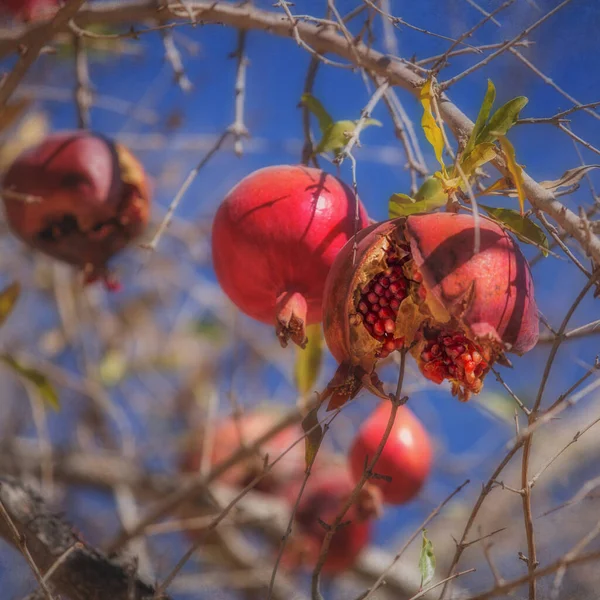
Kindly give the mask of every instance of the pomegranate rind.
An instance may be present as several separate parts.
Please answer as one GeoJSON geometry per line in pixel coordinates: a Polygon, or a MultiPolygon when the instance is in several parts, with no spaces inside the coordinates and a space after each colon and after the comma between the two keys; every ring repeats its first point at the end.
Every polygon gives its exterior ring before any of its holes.
{"type": "Polygon", "coordinates": [[[333,176],[317,169],[301,166],[284,165],[263,168],[247,176],[228,193],[218,209],[213,222],[212,239],[213,264],[217,278],[224,292],[240,310],[250,317],[272,326],[276,320],[276,300],[284,293],[298,293],[304,297],[307,305],[305,325],[319,323],[322,319],[323,288],[332,263],[342,247],[354,234],[368,224],[368,218],[363,206],[359,203],[358,223],[355,222],[356,199],[351,189],[333,176]]]}
{"type": "Polygon", "coordinates": [[[527,262],[516,243],[498,224],[484,217],[480,218],[481,245],[478,254],[473,253],[475,228],[473,215],[444,213],[408,216],[405,227],[406,236],[410,243],[413,260],[421,275],[428,295],[432,294],[451,316],[458,321],[474,340],[497,342],[506,351],[523,354],[535,346],[539,335],[538,311],[534,296],[533,279],[527,262]]]}

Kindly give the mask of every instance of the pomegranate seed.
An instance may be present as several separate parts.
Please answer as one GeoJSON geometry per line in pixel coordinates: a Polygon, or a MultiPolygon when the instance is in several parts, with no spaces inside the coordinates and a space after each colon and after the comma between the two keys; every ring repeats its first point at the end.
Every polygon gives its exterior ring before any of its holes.
{"type": "Polygon", "coordinates": [[[390,353],[396,350],[396,345],[394,340],[388,340],[384,343],[383,348],[384,350],[390,353]]]}
{"type": "Polygon", "coordinates": [[[440,353],[441,352],[440,347],[438,344],[434,344],[431,348],[431,352],[433,356],[438,356],[440,353]]]}
{"type": "Polygon", "coordinates": [[[482,357],[480,353],[476,351],[475,350],[472,354],[472,359],[475,364],[477,364],[481,363],[482,359],[482,357]]]}
{"type": "Polygon", "coordinates": [[[472,361],[469,361],[465,362],[464,369],[465,369],[465,373],[473,373],[475,369],[476,365],[474,361],[470,360],[472,361]]]}
{"type": "Polygon", "coordinates": [[[367,314],[369,311],[369,309],[366,303],[364,302],[360,302],[358,306],[358,310],[363,314],[367,314]]]}
{"type": "Polygon", "coordinates": [[[373,326],[373,331],[376,337],[377,336],[383,336],[385,333],[385,329],[383,324],[381,321],[377,321],[373,326]]]}
{"type": "Polygon", "coordinates": [[[366,322],[372,325],[373,325],[377,322],[378,318],[374,313],[368,313],[365,318],[366,322]]]}
{"type": "Polygon", "coordinates": [[[396,350],[397,349],[399,349],[403,347],[404,343],[404,338],[402,337],[395,339],[396,350]]]}
{"type": "Polygon", "coordinates": [[[385,288],[388,288],[390,284],[390,282],[389,278],[385,277],[384,277],[380,280],[379,284],[385,288]]]}
{"type": "Polygon", "coordinates": [[[385,307],[389,305],[389,299],[384,296],[379,299],[379,303],[380,307],[385,307]]]}
{"type": "MultiPolygon", "coordinates": [[[[393,320],[391,319],[386,319],[384,323],[384,328],[386,333],[390,334],[394,333],[395,329],[395,324],[393,320]]],[[[393,340],[391,340],[392,345],[393,344],[393,340]]]]}
{"type": "Polygon", "coordinates": [[[391,309],[397,311],[400,305],[400,301],[396,299],[391,299],[389,305],[391,309]]]}
{"type": "Polygon", "coordinates": [[[379,304],[377,303],[376,303],[371,306],[371,312],[377,314],[380,312],[381,308],[379,304]]]}
{"type": "Polygon", "coordinates": [[[367,295],[367,299],[369,303],[373,304],[377,302],[379,298],[377,294],[373,292],[371,292],[367,295]]]}
{"type": "Polygon", "coordinates": [[[381,319],[394,319],[396,315],[395,315],[393,310],[389,307],[384,307],[384,308],[379,309],[378,314],[381,319]]]}

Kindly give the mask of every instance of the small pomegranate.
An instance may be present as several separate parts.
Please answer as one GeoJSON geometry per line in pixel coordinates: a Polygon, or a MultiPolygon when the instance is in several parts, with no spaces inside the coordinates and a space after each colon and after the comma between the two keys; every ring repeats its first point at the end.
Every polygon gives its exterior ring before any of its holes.
{"type": "MultiPolygon", "coordinates": [[[[286,567],[292,569],[300,566],[315,567],[326,532],[326,527],[333,523],[345,503],[353,492],[354,486],[348,473],[344,470],[331,471],[327,469],[321,469],[314,472],[309,479],[295,515],[295,529],[283,557],[283,562],[286,567]]],[[[381,501],[379,490],[363,488],[355,502],[346,513],[340,527],[332,537],[323,572],[332,575],[344,572],[354,565],[358,556],[370,541],[372,520],[380,515],[381,501]]],[[[299,482],[289,488],[287,496],[291,505],[295,504],[300,487],[299,482]]]]}
{"type": "Polygon", "coordinates": [[[106,269],[106,262],[143,231],[148,222],[150,198],[146,176],[139,162],[125,147],[96,134],[85,132],[67,132],[50,135],[43,142],[20,155],[6,173],[3,183],[3,199],[7,220],[14,233],[30,246],[60,260],[83,268],[88,282],[102,277],[110,289],[116,285],[106,269]]]}
{"type": "Polygon", "coordinates": [[[59,4],[58,0],[0,0],[0,12],[6,12],[19,19],[25,22],[35,21],[48,19],[54,16],[59,8],[59,4]]]}
{"type": "MultiPolygon", "coordinates": [[[[384,501],[390,504],[401,504],[407,502],[417,495],[429,475],[431,465],[432,451],[429,436],[418,418],[405,406],[400,406],[397,411],[393,427],[374,468],[375,473],[386,476],[386,479],[374,477],[367,483],[380,489],[384,501]]],[[[373,458],[382,439],[390,418],[391,406],[390,401],[383,401],[361,427],[354,441],[349,454],[349,465],[355,481],[359,481],[363,475],[365,468],[373,458]]]]}
{"type": "MultiPolygon", "coordinates": [[[[210,464],[215,465],[225,460],[244,445],[250,445],[274,426],[280,420],[277,411],[260,410],[255,412],[242,415],[237,422],[230,416],[216,424],[212,436],[212,448],[210,464]]],[[[265,443],[255,455],[227,470],[220,479],[221,483],[235,487],[244,487],[263,471],[265,454],[271,463],[303,436],[303,430],[298,426],[285,429],[265,443]]],[[[304,443],[300,442],[291,448],[266,476],[259,481],[254,489],[267,493],[275,493],[289,483],[302,478],[305,467],[304,454],[304,443]]],[[[182,470],[186,472],[197,472],[201,466],[204,441],[204,434],[191,437],[183,459],[182,470]]]]}
{"type": "Polygon", "coordinates": [[[474,255],[474,219],[470,214],[430,213],[392,220],[366,228],[357,235],[356,264],[353,268],[354,245],[349,243],[339,253],[327,279],[324,295],[324,333],[329,349],[341,365],[325,391],[324,398],[330,398],[329,408],[334,408],[354,397],[363,386],[378,396],[386,398],[381,383],[374,370],[376,362],[403,346],[409,348],[424,376],[438,384],[446,379],[452,381],[452,393],[463,401],[481,390],[484,377],[494,362],[503,359],[505,352],[524,353],[536,344],[538,337],[538,317],[531,274],[527,262],[514,241],[498,224],[484,217],[480,221],[481,250],[474,255]]]}
{"type": "Polygon", "coordinates": [[[215,272],[223,290],[242,312],[259,321],[276,325],[276,332],[284,348],[290,340],[302,347],[306,344],[305,325],[321,322],[323,290],[327,274],[338,252],[353,235],[367,224],[367,214],[359,202],[358,223],[355,219],[356,200],[352,191],[338,179],[319,170],[302,166],[273,166],[258,170],[245,178],[230,191],[217,211],[213,225],[212,247],[215,272]]]}

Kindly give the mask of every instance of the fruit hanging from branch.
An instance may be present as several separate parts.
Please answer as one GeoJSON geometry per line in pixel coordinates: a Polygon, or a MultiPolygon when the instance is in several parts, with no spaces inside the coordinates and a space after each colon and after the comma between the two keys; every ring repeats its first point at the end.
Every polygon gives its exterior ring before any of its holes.
{"type": "Polygon", "coordinates": [[[214,268],[220,284],[226,294],[241,311],[258,321],[275,325],[281,345],[285,347],[289,340],[304,348],[306,342],[305,326],[321,322],[323,291],[328,272],[340,249],[368,222],[366,212],[350,188],[334,177],[320,170],[301,166],[273,166],[258,170],[241,181],[229,192],[217,211],[213,224],[212,247],[214,268]]]}
{"type": "MultiPolygon", "coordinates": [[[[429,435],[419,420],[407,406],[400,406],[397,410],[393,426],[385,445],[373,469],[377,475],[370,479],[367,485],[380,489],[384,501],[390,504],[401,504],[409,501],[416,496],[428,478],[431,469],[432,451],[429,435]]],[[[382,401],[360,428],[353,442],[349,455],[349,464],[353,478],[357,482],[361,479],[366,467],[374,457],[388,425],[392,406],[389,401],[382,401]]]]}
{"type": "Polygon", "coordinates": [[[141,234],[148,223],[150,212],[150,196],[147,179],[141,164],[125,147],[99,135],[83,131],[59,133],[48,136],[43,142],[20,155],[9,168],[3,180],[2,196],[7,219],[12,231],[28,245],[55,258],[83,269],[88,283],[102,277],[110,290],[117,285],[107,269],[107,261],[141,234]]]}
{"type": "Polygon", "coordinates": [[[526,260],[514,240],[495,222],[485,218],[480,219],[480,251],[474,254],[475,223],[472,214],[431,213],[400,218],[368,227],[357,235],[357,260],[353,267],[354,248],[349,243],[343,248],[333,265],[326,283],[324,297],[324,330],[327,346],[341,365],[325,391],[324,399],[330,398],[329,408],[334,408],[354,397],[363,386],[382,398],[386,397],[374,369],[377,361],[402,347],[409,349],[424,376],[438,384],[445,380],[451,381],[453,394],[463,401],[481,390],[484,378],[494,362],[503,359],[505,352],[525,353],[536,344],[538,337],[538,315],[531,274],[526,260]]]}

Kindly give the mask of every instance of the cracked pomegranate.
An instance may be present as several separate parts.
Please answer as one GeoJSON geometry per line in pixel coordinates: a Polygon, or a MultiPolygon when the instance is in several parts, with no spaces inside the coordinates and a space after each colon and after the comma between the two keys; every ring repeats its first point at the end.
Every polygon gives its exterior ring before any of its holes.
{"type": "MultiPolygon", "coordinates": [[[[393,427],[373,470],[377,474],[366,484],[380,489],[385,502],[392,504],[401,504],[407,502],[416,496],[429,476],[431,467],[432,451],[429,435],[413,412],[405,406],[400,406],[397,410],[393,427]]],[[[349,464],[354,480],[358,482],[362,477],[366,467],[374,456],[387,428],[391,411],[391,403],[384,400],[361,426],[353,443],[349,455],[349,464]]]]}
{"type": "Polygon", "coordinates": [[[474,255],[474,219],[470,214],[432,213],[401,218],[370,226],[357,234],[356,260],[353,264],[354,248],[350,242],[340,252],[330,271],[324,291],[324,328],[327,344],[340,365],[323,398],[330,398],[329,408],[334,408],[354,397],[363,386],[378,396],[387,398],[374,368],[378,360],[403,347],[409,348],[424,376],[437,384],[449,379],[454,394],[464,401],[481,390],[484,378],[494,362],[503,359],[505,352],[524,353],[536,344],[538,337],[538,317],[530,269],[516,243],[498,224],[483,217],[480,222],[481,251],[474,255]]]}
{"type": "MultiPolygon", "coordinates": [[[[355,489],[348,474],[344,469],[335,471],[321,469],[313,472],[309,478],[296,512],[294,522],[296,527],[283,555],[283,563],[286,568],[294,570],[300,566],[312,568],[316,565],[328,527],[332,525],[341,510],[355,489]]],[[[363,488],[359,493],[356,500],[346,513],[338,530],[333,534],[323,569],[324,574],[334,575],[345,571],[354,565],[359,555],[370,541],[372,520],[380,515],[381,507],[379,490],[363,488]]],[[[295,505],[302,484],[298,482],[289,488],[287,496],[291,506],[295,505]]]]}
{"type": "Polygon", "coordinates": [[[302,348],[306,344],[305,325],[321,322],[323,290],[328,272],[338,252],[353,235],[367,225],[367,215],[360,202],[356,221],[356,200],[352,191],[338,179],[319,170],[302,166],[274,166],[261,169],[247,176],[230,191],[219,208],[214,219],[212,243],[214,268],[221,287],[241,311],[258,321],[275,325],[281,344],[285,347],[290,339],[302,348]]]}
{"type": "Polygon", "coordinates": [[[150,198],[145,172],[137,159],[124,147],[98,135],[86,132],[67,132],[48,136],[42,143],[26,151],[15,160],[4,177],[2,194],[7,220],[14,233],[30,246],[53,257],[83,269],[88,283],[102,277],[110,290],[118,285],[107,269],[107,261],[143,232],[149,218],[150,198]]]}

